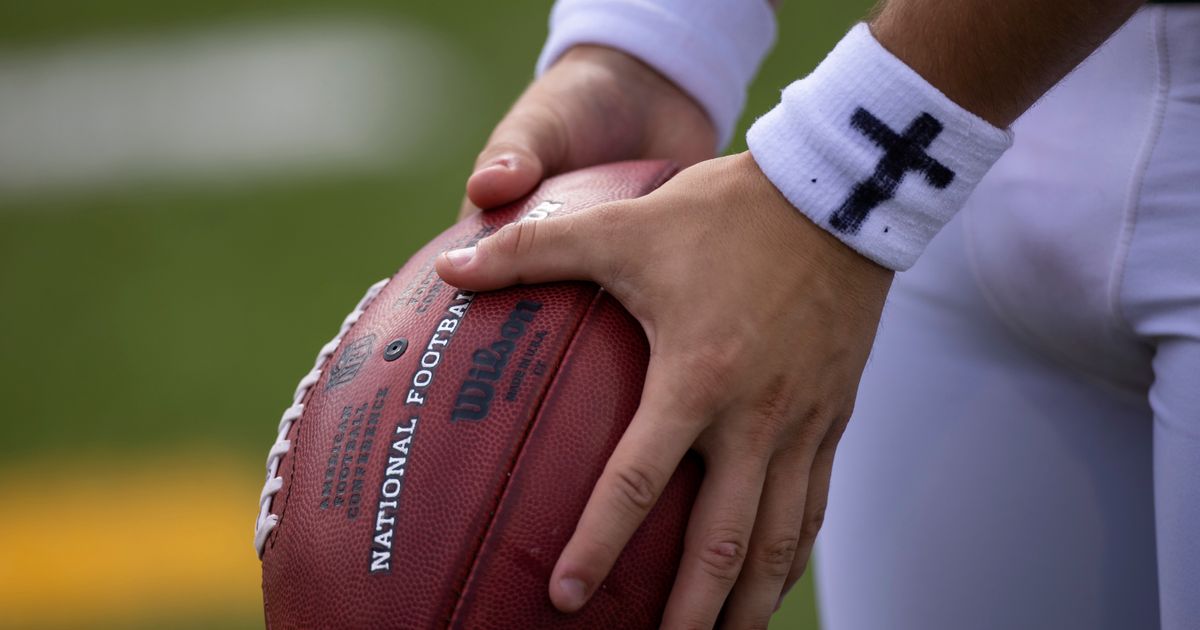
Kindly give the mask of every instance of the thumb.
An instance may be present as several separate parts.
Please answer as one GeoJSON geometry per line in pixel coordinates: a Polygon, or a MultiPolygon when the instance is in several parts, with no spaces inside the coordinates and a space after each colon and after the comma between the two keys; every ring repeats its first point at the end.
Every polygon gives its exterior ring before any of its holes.
{"type": "Polygon", "coordinates": [[[481,240],[476,246],[448,251],[437,257],[436,272],[448,283],[467,290],[484,291],[497,289],[517,284],[531,284],[567,280],[589,280],[604,284],[609,267],[605,239],[597,238],[596,223],[586,212],[576,215],[539,220],[528,219],[507,225],[494,234],[481,240]]]}
{"type": "Polygon", "coordinates": [[[556,173],[565,158],[568,140],[566,130],[559,117],[553,110],[527,103],[518,102],[514,108],[497,127],[477,159],[475,168],[467,183],[467,199],[478,208],[490,208],[510,202],[527,194],[545,177],[556,173]]]}

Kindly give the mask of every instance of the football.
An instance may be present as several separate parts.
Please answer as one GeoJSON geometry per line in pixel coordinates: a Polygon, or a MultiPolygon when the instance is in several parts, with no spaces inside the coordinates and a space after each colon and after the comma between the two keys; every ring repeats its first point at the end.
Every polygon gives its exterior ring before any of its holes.
{"type": "Polygon", "coordinates": [[[581,611],[568,616],[554,609],[547,594],[550,574],[607,460],[638,406],[650,350],[639,323],[598,285],[580,282],[522,286],[476,294],[445,285],[433,268],[440,252],[471,245],[510,222],[548,220],[607,202],[638,197],[656,189],[676,171],[670,163],[646,161],[593,167],[550,178],[524,200],[464,219],[426,245],[393,276],[372,286],[302,379],[279,424],[277,440],[270,449],[254,542],[262,562],[264,609],[268,628],[657,628],[678,567],[688,515],[703,473],[698,458],[687,457],[601,587],[581,611]]]}

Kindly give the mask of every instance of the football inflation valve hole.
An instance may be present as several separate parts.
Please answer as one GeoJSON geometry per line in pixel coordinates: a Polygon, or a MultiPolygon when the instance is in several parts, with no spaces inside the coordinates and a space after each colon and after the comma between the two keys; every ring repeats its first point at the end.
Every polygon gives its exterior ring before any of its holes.
{"type": "Polygon", "coordinates": [[[408,347],[408,340],[403,338],[398,338],[387,345],[384,352],[384,359],[387,361],[393,361],[402,356],[408,347]]]}

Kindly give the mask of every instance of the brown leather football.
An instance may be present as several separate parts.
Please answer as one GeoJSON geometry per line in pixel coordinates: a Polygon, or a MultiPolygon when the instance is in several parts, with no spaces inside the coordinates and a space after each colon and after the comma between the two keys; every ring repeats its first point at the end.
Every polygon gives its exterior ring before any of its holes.
{"type": "Polygon", "coordinates": [[[580,282],[522,286],[473,295],[443,283],[433,268],[437,254],[470,244],[516,220],[542,220],[649,193],[676,171],[666,162],[629,162],[586,169],[550,178],[524,200],[462,220],[423,248],[389,280],[374,284],[302,381],[280,423],[278,439],[270,451],[255,540],[262,561],[264,606],[269,628],[649,628],[658,626],[680,557],[687,517],[702,475],[698,458],[686,459],[608,577],[582,611],[568,616],[553,608],[547,592],[551,572],[609,456],[637,408],[648,360],[648,346],[640,325],[610,295],[594,284],[580,282]]]}

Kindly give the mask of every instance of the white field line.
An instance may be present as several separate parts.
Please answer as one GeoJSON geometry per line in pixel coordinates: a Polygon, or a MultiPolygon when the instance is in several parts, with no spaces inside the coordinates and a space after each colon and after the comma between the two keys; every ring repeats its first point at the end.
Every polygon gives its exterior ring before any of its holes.
{"type": "Polygon", "coordinates": [[[452,98],[457,77],[448,47],[433,34],[390,21],[352,19],[309,20],[229,25],[198,31],[136,38],[80,41],[49,49],[0,52],[0,197],[153,182],[208,182],[325,171],[355,171],[419,164],[439,131],[450,124],[443,102],[452,98]]]}

